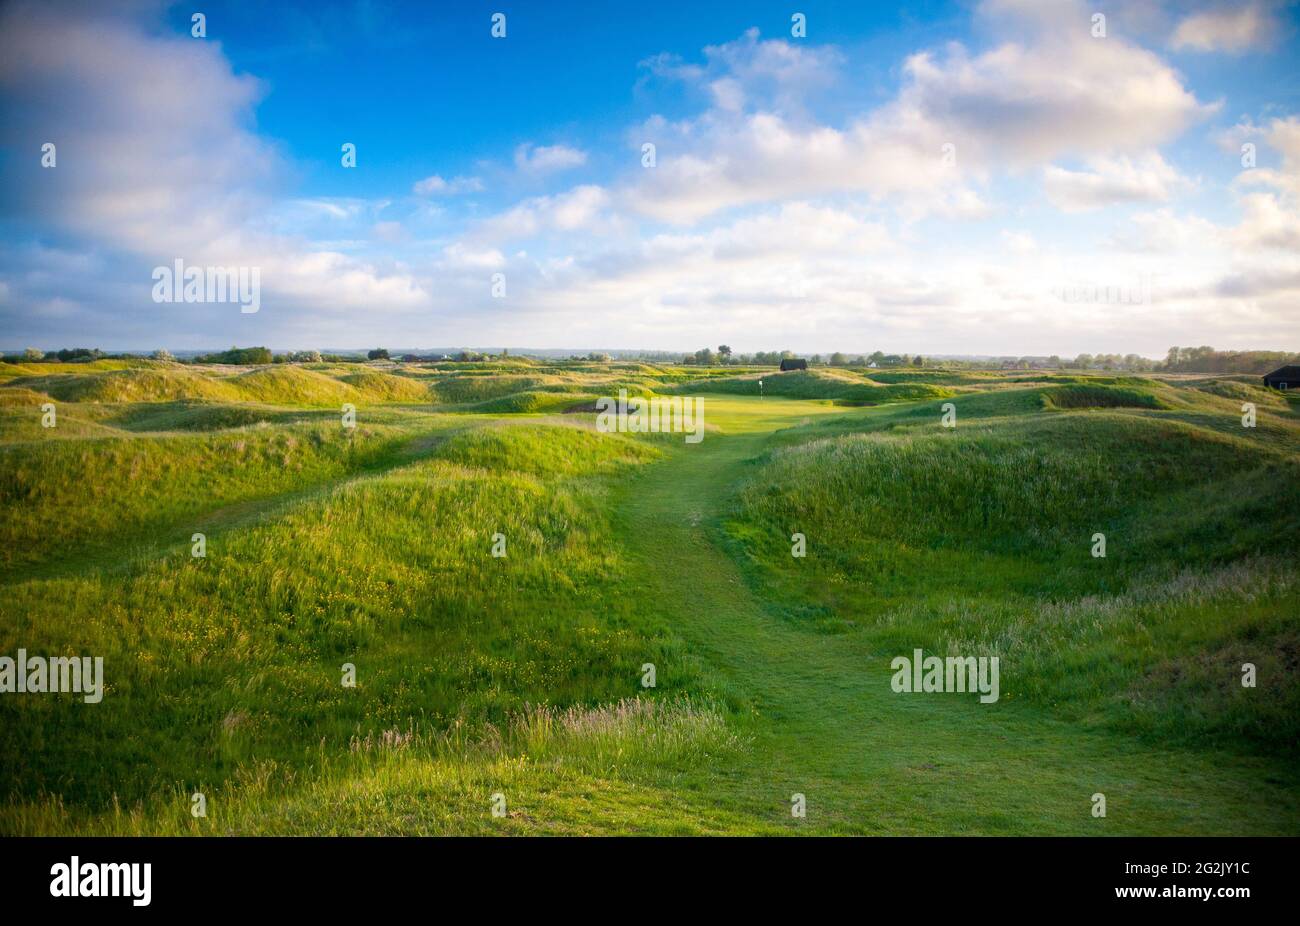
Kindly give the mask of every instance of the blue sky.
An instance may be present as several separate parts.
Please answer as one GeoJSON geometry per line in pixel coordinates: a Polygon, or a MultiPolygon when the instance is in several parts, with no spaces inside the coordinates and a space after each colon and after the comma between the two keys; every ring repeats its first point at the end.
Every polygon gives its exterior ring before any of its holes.
{"type": "Polygon", "coordinates": [[[954,3],[569,3],[487,3],[205,3],[206,36],[191,36],[192,4],[9,3],[0,14],[0,347],[196,348],[258,343],[277,348],[471,346],[688,349],[725,342],[740,350],[771,349],[1013,354],[1163,353],[1170,344],[1300,350],[1300,84],[1296,6],[1279,2],[1007,0],[954,3]],[[152,271],[180,259],[190,267],[259,267],[262,294],[256,314],[220,302],[156,303],[152,271]],[[356,145],[356,167],[340,164],[342,144],[356,145]],[[495,12],[506,15],[506,37],[490,34],[495,12]],[[792,35],[792,13],[805,15],[806,36],[792,35]],[[45,143],[56,144],[56,165],[41,165],[45,143]]]}

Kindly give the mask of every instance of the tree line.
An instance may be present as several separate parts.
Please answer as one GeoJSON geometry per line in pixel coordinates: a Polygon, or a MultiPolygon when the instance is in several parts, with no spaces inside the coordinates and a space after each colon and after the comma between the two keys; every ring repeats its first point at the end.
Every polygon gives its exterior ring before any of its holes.
{"type": "MultiPolygon", "coordinates": [[[[1277,351],[1220,351],[1208,346],[1185,348],[1171,346],[1163,362],[1132,354],[1080,354],[1073,358],[1030,356],[984,360],[927,360],[921,354],[888,354],[881,351],[852,355],[837,351],[828,355],[814,354],[806,358],[811,366],[886,368],[935,366],[976,369],[1037,369],[1226,374],[1264,374],[1284,365],[1300,363],[1300,353],[1277,351]]],[[[279,363],[357,362],[390,359],[389,350],[378,348],[362,353],[336,354],[310,350],[276,353],[262,346],[241,348],[195,355],[186,362],[209,364],[256,365],[279,363]]],[[[724,343],[716,349],[704,348],[686,356],[657,351],[635,357],[662,361],[680,357],[680,363],[696,366],[778,366],[782,360],[797,357],[791,350],[737,353],[724,343]]],[[[30,348],[19,354],[5,354],[1,359],[8,363],[79,363],[105,359],[138,359],[143,355],[128,353],[107,353],[97,348],[66,348],[51,352],[30,348]]],[[[405,362],[458,361],[470,362],[509,358],[508,350],[496,355],[464,349],[452,355],[425,356],[407,353],[398,358],[405,362]]],[[[593,352],[586,355],[572,354],[570,361],[611,362],[610,354],[593,352]]],[[[148,355],[156,361],[177,361],[170,352],[162,348],[148,355]]]]}

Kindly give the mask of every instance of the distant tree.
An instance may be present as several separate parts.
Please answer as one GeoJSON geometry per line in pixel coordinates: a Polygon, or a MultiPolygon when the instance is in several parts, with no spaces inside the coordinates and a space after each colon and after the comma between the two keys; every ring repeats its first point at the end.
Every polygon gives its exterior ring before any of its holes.
{"type": "Polygon", "coordinates": [[[271,351],[265,347],[259,347],[241,348],[233,347],[229,350],[210,354],[199,355],[194,358],[195,363],[204,363],[240,365],[256,365],[272,363],[274,358],[271,351]]]}
{"type": "Polygon", "coordinates": [[[39,362],[43,360],[45,356],[44,352],[34,348],[30,348],[25,349],[22,355],[22,361],[28,363],[35,362],[39,362]]]}
{"type": "Polygon", "coordinates": [[[723,344],[716,349],[721,363],[725,364],[729,363],[732,355],[732,349],[730,346],[723,344]]]}
{"type": "Polygon", "coordinates": [[[922,355],[919,354],[914,357],[912,362],[914,367],[920,367],[924,365],[924,361],[922,355]]]}
{"type": "Polygon", "coordinates": [[[386,349],[378,348],[369,351],[366,357],[370,360],[386,360],[390,359],[389,353],[386,349]]]}
{"type": "Polygon", "coordinates": [[[1217,351],[1211,347],[1205,346],[1194,348],[1171,348],[1163,364],[1150,364],[1150,368],[1173,372],[1222,373],[1266,373],[1278,367],[1300,362],[1300,354],[1277,351],[1217,351]]]}
{"type": "Polygon", "coordinates": [[[880,351],[878,350],[869,355],[869,362],[882,366],[886,356],[880,351]]]}
{"type": "Polygon", "coordinates": [[[590,352],[586,359],[590,362],[605,363],[610,362],[612,358],[609,354],[601,352],[590,352]]]}
{"type": "Polygon", "coordinates": [[[171,362],[175,360],[174,356],[167,350],[163,348],[161,348],[154,351],[151,355],[151,359],[158,361],[171,362]]]}
{"type": "Polygon", "coordinates": [[[830,365],[834,367],[843,366],[847,365],[847,357],[842,353],[837,351],[831,354],[829,360],[830,365]]]}
{"type": "Polygon", "coordinates": [[[320,352],[316,350],[306,350],[302,351],[294,352],[291,356],[292,361],[303,363],[317,363],[322,362],[322,356],[320,352]]]}
{"type": "Polygon", "coordinates": [[[715,354],[707,347],[696,351],[695,355],[695,363],[702,365],[712,365],[715,361],[715,354]]]}

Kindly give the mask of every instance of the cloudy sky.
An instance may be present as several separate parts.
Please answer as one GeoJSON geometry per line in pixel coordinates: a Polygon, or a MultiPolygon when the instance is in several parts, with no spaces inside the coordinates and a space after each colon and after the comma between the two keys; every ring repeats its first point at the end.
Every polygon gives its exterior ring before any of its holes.
{"type": "Polygon", "coordinates": [[[566,3],[533,1],[369,3],[9,3],[0,8],[0,347],[210,348],[263,343],[274,348],[474,346],[689,349],[726,342],[734,348],[988,354],[1164,353],[1171,344],[1300,351],[1300,14],[1288,3],[1030,0],[941,3],[566,3]],[[261,310],[247,314],[231,303],[155,303],[152,271],[180,259],[187,265],[260,267],[261,310]],[[205,14],[206,37],[191,36],[195,6],[205,14]],[[491,35],[495,12],[505,13],[505,37],[491,35]],[[44,144],[55,144],[55,167],[41,166],[44,144]],[[343,166],[343,145],[355,145],[356,167],[343,166]]]}

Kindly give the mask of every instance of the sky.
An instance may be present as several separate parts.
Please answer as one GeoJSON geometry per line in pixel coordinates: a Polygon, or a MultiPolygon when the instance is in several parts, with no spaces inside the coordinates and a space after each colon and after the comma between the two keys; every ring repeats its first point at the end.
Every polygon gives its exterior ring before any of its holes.
{"type": "Polygon", "coordinates": [[[0,348],[195,349],[261,344],[278,349],[469,347],[689,350],[726,343],[734,349],[988,355],[1164,354],[1171,345],[1300,351],[1300,12],[1289,2],[1004,0],[870,4],[855,2],[580,3],[534,0],[444,3],[19,2],[0,5],[0,348]],[[230,301],[157,301],[157,269],[256,268],[260,289],[257,312],[230,301]]]}

